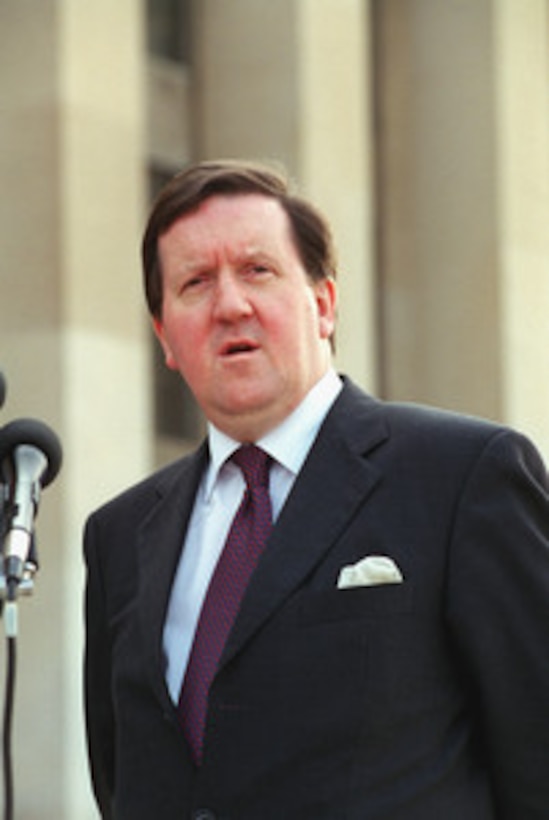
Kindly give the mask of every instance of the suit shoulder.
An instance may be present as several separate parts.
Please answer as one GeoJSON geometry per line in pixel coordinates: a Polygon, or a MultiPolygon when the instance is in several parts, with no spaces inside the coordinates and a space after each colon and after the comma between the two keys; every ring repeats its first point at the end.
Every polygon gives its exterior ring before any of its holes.
{"type": "Polygon", "coordinates": [[[390,441],[389,449],[397,448],[402,457],[426,459],[431,455],[436,458],[462,457],[466,460],[474,459],[487,448],[519,450],[535,450],[534,446],[523,434],[499,422],[473,415],[418,403],[403,401],[389,401],[370,396],[348,381],[341,395],[340,409],[337,413],[338,423],[343,428],[353,429],[353,433],[359,440],[365,437],[368,441],[372,434],[362,432],[374,428],[376,441],[390,441]]]}
{"type": "Polygon", "coordinates": [[[422,453],[422,458],[431,453],[435,459],[450,459],[472,464],[480,457],[486,457],[502,464],[523,463],[540,475],[546,475],[546,466],[536,445],[523,433],[507,425],[481,417],[423,405],[405,402],[382,402],[388,426],[395,440],[405,452],[422,453]]]}
{"type": "Polygon", "coordinates": [[[487,439],[504,431],[511,432],[509,428],[497,422],[477,416],[458,412],[434,406],[406,401],[398,401],[386,400],[372,396],[364,392],[350,381],[346,380],[341,402],[344,417],[358,417],[362,423],[371,424],[374,420],[383,422],[393,432],[399,432],[421,436],[466,437],[477,439],[487,439]]]}
{"type": "Polygon", "coordinates": [[[509,428],[498,422],[477,416],[426,405],[409,402],[382,402],[389,422],[394,428],[401,428],[420,434],[451,436],[485,440],[504,432],[512,432],[509,428]]]}

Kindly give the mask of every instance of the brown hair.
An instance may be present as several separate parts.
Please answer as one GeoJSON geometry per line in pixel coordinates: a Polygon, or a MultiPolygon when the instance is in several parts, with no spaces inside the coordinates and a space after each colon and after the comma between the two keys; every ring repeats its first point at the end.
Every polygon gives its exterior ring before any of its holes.
{"type": "Polygon", "coordinates": [[[159,194],[153,206],[145,231],[142,244],[142,254],[145,294],[150,313],[159,319],[162,311],[162,275],[158,251],[158,239],[180,218],[186,214],[197,210],[204,201],[213,196],[222,195],[258,194],[272,198],[278,201],[288,217],[293,239],[303,265],[310,278],[315,281],[335,275],[336,266],[333,242],[330,228],[325,218],[314,206],[291,191],[287,177],[266,165],[236,161],[207,161],[190,166],[171,179],[159,194]]]}

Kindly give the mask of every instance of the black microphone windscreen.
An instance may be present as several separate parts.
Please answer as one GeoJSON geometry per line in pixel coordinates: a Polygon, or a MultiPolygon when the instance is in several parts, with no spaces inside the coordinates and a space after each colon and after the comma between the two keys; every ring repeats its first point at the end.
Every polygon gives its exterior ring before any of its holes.
{"type": "Polygon", "coordinates": [[[41,480],[41,485],[45,487],[54,480],[59,471],[62,461],[62,449],[60,441],[55,432],[43,422],[33,419],[23,418],[10,422],[0,429],[0,462],[5,458],[11,455],[16,447],[20,445],[28,445],[33,446],[43,452],[47,459],[48,465],[41,480]]]}

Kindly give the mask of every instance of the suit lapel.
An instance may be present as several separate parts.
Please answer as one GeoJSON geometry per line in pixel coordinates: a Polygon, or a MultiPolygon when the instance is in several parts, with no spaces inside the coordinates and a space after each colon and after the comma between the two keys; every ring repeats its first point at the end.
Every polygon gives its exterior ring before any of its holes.
{"type": "Polygon", "coordinates": [[[368,461],[366,455],[388,437],[387,429],[379,411],[380,405],[347,383],[327,418],[276,524],[259,565],[248,588],[240,611],[222,657],[221,665],[227,663],[295,589],[299,587],[338,539],[359,506],[363,504],[380,478],[378,472],[368,461]]]}
{"type": "Polygon", "coordinates": [[[162,636],[172,583],[179,560],[184,537],[193,505],[196,492],[207,458],[207,447],[204,443],[199,450],[181,462],[175,475],[160,481],[157,489],[158,502],[150,514],[144,521],[139,532],[138,547],[140,578],[139,613],[142,624],[142,632],[148,664],[154,685],[162,699],[167,702],[169,698],[164,676],[165,664],[162,652],[162,636]]]}

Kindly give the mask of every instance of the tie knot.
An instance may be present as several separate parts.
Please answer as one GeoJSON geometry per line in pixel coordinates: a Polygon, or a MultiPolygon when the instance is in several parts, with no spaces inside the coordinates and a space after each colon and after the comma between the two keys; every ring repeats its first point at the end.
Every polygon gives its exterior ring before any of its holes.
{"type": "Polygon", "coordinates": [[[249,489],[261,486],[265,487],[268,486],[268,482],[271,459],[269,455],[262,449],[254,445],[242,445],[231,457],[232,461],[238,465],[242,471],[247,485],[249,489]]]}

